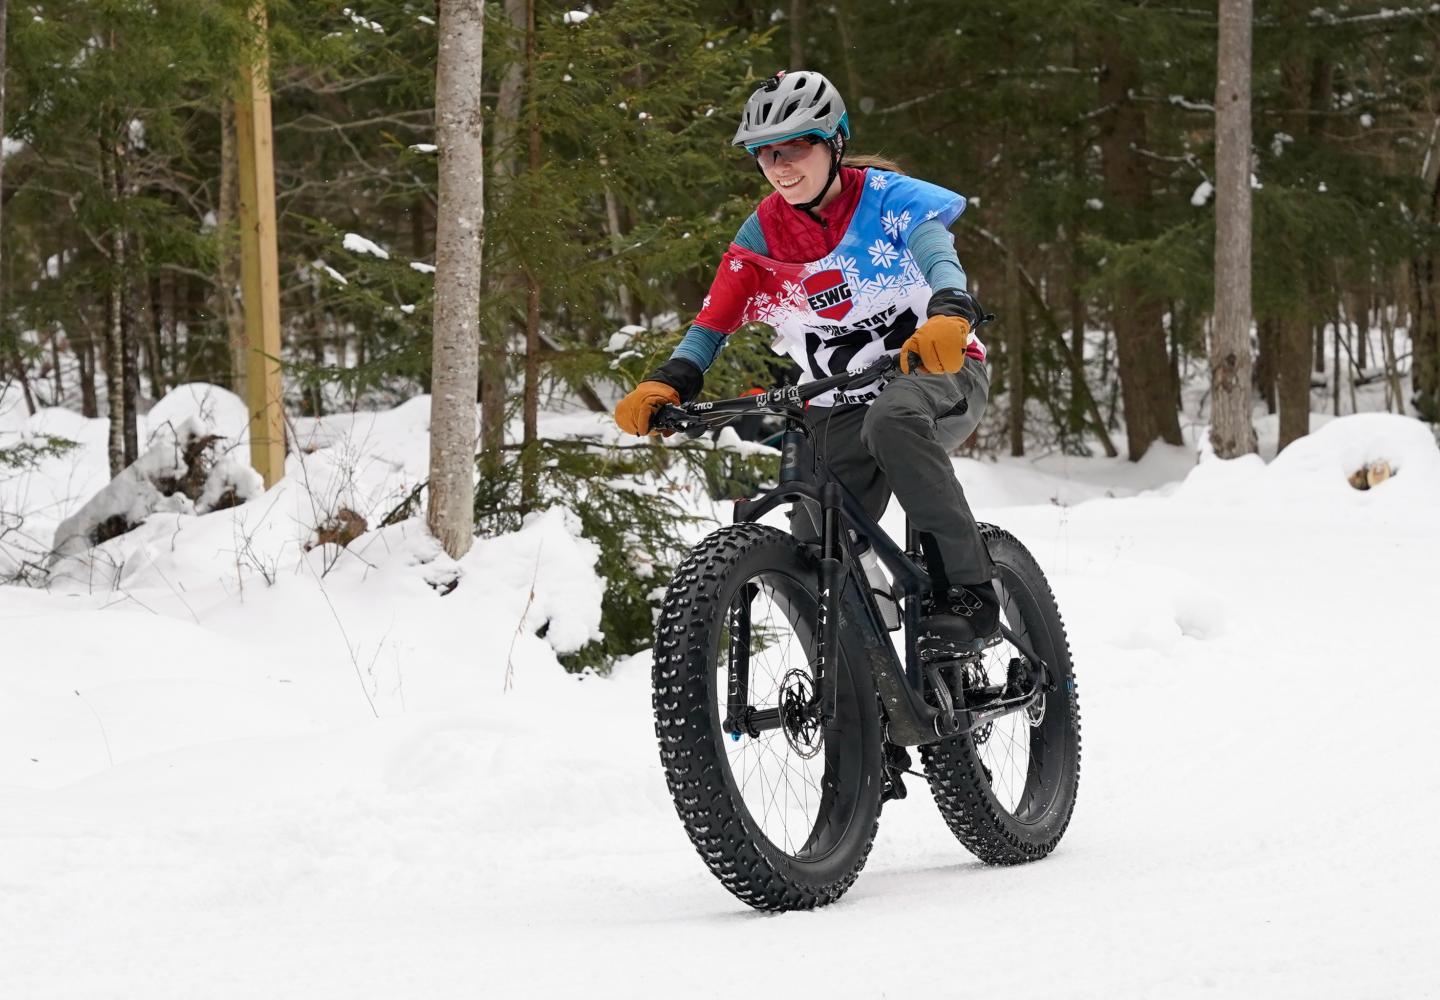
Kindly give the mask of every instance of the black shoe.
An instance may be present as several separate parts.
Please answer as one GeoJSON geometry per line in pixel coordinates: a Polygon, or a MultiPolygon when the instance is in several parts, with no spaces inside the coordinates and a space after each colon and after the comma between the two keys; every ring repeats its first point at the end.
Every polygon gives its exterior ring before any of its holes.
{"type": "Polygon", "coordinates": [[[981,650],[998,636],[1000,627],[999,602],[993,583],[987,582],[950,588],[943,596],[933,597],[926,603],[921,623],[923,649],[969,652],[981,650]]]}

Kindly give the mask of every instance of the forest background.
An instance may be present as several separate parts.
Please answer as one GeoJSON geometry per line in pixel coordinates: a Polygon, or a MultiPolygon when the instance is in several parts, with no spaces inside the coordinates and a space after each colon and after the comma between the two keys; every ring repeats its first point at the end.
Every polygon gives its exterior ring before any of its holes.
{"type": "MultiPolygon", "coordinates": [[[[582,6],[508,0],[488,5],[484,42],[485,201],[478,530],[498,533],[555,497],[571,502],[604,550],[601,569],[612,582],[630,578],[637,548],[649,565],[669,565],[666,508],[617,520],[608,485],[673,460],[675,448],[601,449],[540,437],[535,411],[556,393],[598,411],[663,358],[699,307],[720,253],[766,187],[750,159],[729,145],[739,107],[757,83],[781,67],[822,69],[846,95],[856,150],[894,157],[908,171],[971,197],[955,238],[974,291],[1003,318],[989,338],[996,393],[972,452],[1044,450],[1141,456],[1154,441],[1181,444],[1182,388],[1205,381],[1213,290],[1216,4],[1114,0],[946,2],[623,0],[582,6]]],[[[120,398],[125,419],[112,438],[112,473],[138,458],[135,416],[178,384],[207,381],[243,392],[233,87],[252,29],[240,0],[0,0],[6,31],[0,231],[0,386],[18,386],[30,410],[62,405],[99,418],[120,398]]],[[[1258,406],[1279,414],[1279,446],[1306,434],[1313,409],[1353,412],[1357,386],[1382,384],[1386,408],[1435,422],[1440,405],[1440,6],[1272,0],[1255,5],[1253,62],[1254,386],[1258,406]]],[[[437,194],[435,144],[436,3],[423,0],[269,3],[287,403],[297,415],[393,405],[429,390],[437,194]]],[[[605,658],[646,645],[656,579],[637,579],[607,595],[605,658]]],[[[709,382],[717,393],[769,381],[765,336],[740,336],[709,382]]],[[[0,464],[18,465],[62,440],[0,450],[0,464]]]]}

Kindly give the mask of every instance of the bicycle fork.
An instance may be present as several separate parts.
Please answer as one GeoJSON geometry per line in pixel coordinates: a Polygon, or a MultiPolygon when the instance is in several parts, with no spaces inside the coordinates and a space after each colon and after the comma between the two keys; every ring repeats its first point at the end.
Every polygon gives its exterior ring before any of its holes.
{"type": "Polygon", "coordinates": [[[817,652],[815,668],[817,711],[822,726],[827,727],[834,722],[836,701],[836,679],[838,665],[842,576],[840,506],[842,500],[838,483],[828,482],[821,489],[822,513],[822,552],[819,564],[819,607],[817,627],[817,652]]]}

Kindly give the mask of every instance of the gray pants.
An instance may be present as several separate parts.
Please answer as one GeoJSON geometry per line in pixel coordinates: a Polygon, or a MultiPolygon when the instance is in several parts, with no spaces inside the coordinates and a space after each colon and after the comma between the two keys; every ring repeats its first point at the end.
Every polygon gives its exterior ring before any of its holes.
{"type": "MultiPolygon", "coordinates": [[[[955,475],[948,454],[972,433],[986,409],[990,383],[986,364],[968,357],[962,371],[953,375],[903,375],[892,381],[872,404],[809,409],[807,419],[818,456],[877,521],[886,508],[892,491],[921,539],[934,585],[938,588],[989,581],[994,570],[963,491],[955,475]],[[964,414],[952,413],[964,398],[969,404],[964,414]]],[[[819,536],[808,509],[798,503],[792,513],[792,529],[801,539],[819,536]]]]}

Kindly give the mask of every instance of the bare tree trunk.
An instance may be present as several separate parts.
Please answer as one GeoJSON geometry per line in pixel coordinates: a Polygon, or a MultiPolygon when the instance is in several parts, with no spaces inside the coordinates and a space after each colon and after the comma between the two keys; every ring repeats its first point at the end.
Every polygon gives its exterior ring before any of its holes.
{"type": "MultiPolygon", "coordinates": [[[[1440,421],[1440,253],[1433,246],[1413,257],[1410,265],[1411,303],[1413,314],[1410,330],[1413,355],[1412,362],[1414,402],[1418,416],[1430,421],[1440,421]]],[[[1440,226],[1440,140],[1440,118],[1437,118],[1430,146],[1423,162],[1421,179],[1429,193],[1425,210],[1431,227],[1440,226]]]]}
{"type": "Polygon", "coordinates": [[[1353,302],[1352,316],[1357,322],[1357,330],[1355,364],[1359,375],[1363,377],[1366,369],[1369,365],[1369,334],[1371,326],[1371,309],[1367,306],[1362,306],[1358,295],[1353,302]]]}
{"type": "MultiPolygon", "coordinates": [[[[1084,362],[1084,333],[1087,316],[1086,302],[1081,287],[1083,281],[1082,240],[1082,226],[1077,216],[1069,228],[1069,261],[1068,288],[1071,326],[1070,348],[1073,355],[1082,366],[1084,362]]],[[[1086,139],[1078,131],[1072,139],[1070,151],[1072,180],[1077,186],[1082,183],[1087,173],[1085,161],[1086,139]]],[[[1079,46],[1072,46],[1072,64],[1078,68],[1080,63],[1079,46]]]]}
{"type": "Polygon", "coordinates": [[[151,383],[152,397],[157,400],[163,397],[166,391],[163,359],[164,329],[163,306],[160,274],[151,276],[146,284],[148,319],[144,343],[145,349],[146,373],[151,383]]]}
{"type": "Polygon", "coordinates": [[[1178,324],[1179,315],[1176,301],[1171,300],[1166,308],[1169,319],[1167,326],[1167,354],[1172,396],[1172,404],[1178,412],[1183,406],[1180,391],[1180,353],[1178,324]]]}
{"type": "Polygon", "coordinates": [[[176,317],[176,278],[172,271],[164,269],[158,274],[155,285],[155,297],[153,307],[155,311],[156,337],[159,342],[160,377],[168,388],[172,388],[178,383],[175,377],[178,371],[178,337],[176,317]]]}
{"type": "MultiPolygon", "coordinates": [[[[498,212],[511,195],[514,179],[519,173],[519,148],[517,144],[526,80],[523,41],[527,35],[527,0],[505,0],[505,18],[511,30],[511,37],[522,42],[522,46],[514,50],[502,77],[492,127],[493,151],[494,203],[498,212]]],[[[481,459],[487,469],[498,469],[502,460],[506,417],[508,359],[511,322],[507,309],[505,318],[487,325],[481,350],[481,459]]],[[[499,296],[506,297],[516,285],[514,270],[496,271],[493,267],[486,270],[483,280],[499,296]]]]}
{"type": "MultiPolygon", "coordinates": [[[[0,147],[3,147],[3,139],[5,135],[4,109],[5,105],[6,47],[6,17],[8,6],[8,0],[0,0],[0,147]]],[[[3,165],[4,161],[3,148],[0,148],[0,208],[3,208],[3,165]]],[[[0,309],[3,309],[3,288],[0,288],[0,309]]],[[[4,266],[3,256],[0,256],[0,266],[4,266]]],[[[4,226],[0,226],[1,233],[4,226]]]]}
{"type": "Polygon", "coordinates": [[[1268,413],[1275,414],[1278,409],[1278,385],[1281,324],[1278,319],[1267,317],[1256,322],[1257,348],[1254,369],[1254,381],[1255,391],[1266,406],[1268,413]]]}
{"type": "MultiPolygon", "coordinates": [[[[128,275],[123,275],[119,291],[123,354],[124,430],[125,462],[127,466],[138,460],[138,402],[140,395],[140,377],[138,321],[135,315],[133,290],[128,275]]],[[[135,256],[127,234],[124,238],[126,244],[125,253],[127,263],[135,256]]],[[[124,181],[126,173],[123,169],[119,174],[124,181]]]]}
{"type": "MultiPolygon", "coordinates": [[[[1387,281],[1387,303],[1382,305],[1381,318],[1381,341],[1388,397],[1387,409],[1393,406],[1395,412],[1404,416],[1406,411],[1400,379],[1397,357],[1395,332],[1397,315],[1404,295],[1387,281]]],[[[1400,276],[1392,274],[1392,278],[1400,276]]]]}
{"type": "Polygon", "coordinates": [[[1021,295],[1018,256],[1018,241],[1011,235],[1009,252],[1006,257],[1006,292],[1009,315],[1005,330],[1007,395],[1008,399],[1008,430],[1010,441],[1011,456],[1023,456],[1025,452],[1024,443],[1025,383],[1024,347],[1025,337],[1024,308],[1021,295]]]}
{"type": "MultiPolygon", "coordinates": [[[[324,351],[325,316],[320,306],[318,286],[311,285],[312,293],[314,298],[307,322],[312,362],[320,370],[326,363],[324,351]]],[[[304,392],[304,404],[310,416],[318,417],[324,415],[324,403],[323,388],[317,379],[304,392]]]]}
{"type": "MultiPolygon", "coordinates": [[[[624,233],[621,219],[619,202],[608,181],[604,186],[607,227],[612,253],[617,255],[624,249],[624,233]]],[[[630,287],[622,281],[617,289],[621,309],[627,323],[632,324],[639,324],[639,313],[630,287]]],[[[598,154],[598,162],[603,172],[608,172],[608,161],[603,152],[598,154]]]]}
{"type": "Polygon", "coordinates": [[[125,468],[123,361],[123,337],[119,291],[113,282],[106,292],[106,314],[104,352],[105,382],[107,397],[107,414],[109,421],[108,445],[109,467],[112,479],[125,468]]]}
{"type": "MultiPolygon", "coordinates": [[[[105,381],[107,396],[109,470],[113,479],[125,468],[125,418],[123,305],[121,298],[122,275],[125,265],[123,228],[113,223],[108,236],[109,275],[105,298],[104,353],[105,381]]],[[[99,139],[100,163],[104,190],[109,197],[116,197],[117,187],[112,137],[103,135],[99,139]]]]}
{"type": "MultiPolygon", "coordinates": [[[[1120,390],[1123,399],[1129,459],[1137,462],[1156,438],[1175,445],[1182,444],[1178,413],[1174,406],[1161,305],[1140,283],[1128,282],[1112,303],[1112,318],[1117,349],[1120,390]]],[[[1148,147],[1145,113],[1132,97],[1141,87],[1137,61],[1116,35],[1107,37],[1102,50],[1103,66],[1100,77],[1100,100],[1109,109],[1102,118],[1100,139],[1105,187],[1109,202],[1127,219],[1145,219],[1151,214],[1151,184],[1147,165],[1139,151],[1148,147]]]]}
{"type": "Polygon", "coordinates": [[[1279,413],[1279,448],[1283,450],[1289,443],[1308,434],[1310,405],[1310,362],[1312,334],[1309,324],[1303,317],[1288,315],[1279,320],[1277,366],[1280,373],[1277,389],[1277,401],[1279,413]]]}
{"type": "Polygon", "coordinates": [[[1337,308],[1333,326],[1334,334],[1332,356],[1332,373],[1333,415],[1340,416],[1340,380],[1341,366],[1340,362],[1341,322],[1337,308]]]}
{"type": "MultiPolygon", "coordinates": [[[[1307,275],[1296,290],[1301,301],[1282,312],[1278,321],[1276,377],[1276,400],[1279,411],[1279,448],[1283,450],[1286,445],[1309,433],[1312,372],[1324,369],[1323,340],[1312,331],[1310,304],[1319,300],[1315,280],[1307,275]]],[[[1285,95],[1287,132],[1301,142],[1310,140],[1315,114],[1329,108],[1331,67],[1325,59],[1307,57],[1303,51],[1281,63],[1281,83],[1285,95]]],[[[1291,0],[1284,14],[1297,26],[1309,16],[1308,0],[1291,0]]]]}
{"type": "MultiPolygon", "coordinates": [[[[137,405],[139,396],[139,375],[138,338],[130,269],[135,256],[133,238],[127,226],[119,224],[111,230],[112,262],[117,312],[112,320],[118,318],[118,333],[120,348],[120,388],[123,399],[121,407],[121,438],[123,442],[123,465],[128,466],[138,459],[137,405]]],[[[131,145],[128,123],[118,120],[113,136],[111,175],[113,186],[111,193],[117,205],[127,205],[133,196],[129,165],[131,145]]]]}
{"type": "Polygon", "coordinates": [[[96,419],[99,415],[98,399],[96,389],[96,368],[95,341],[92,333],[88,329],[82,336],[73,336],[71,342],[77,361],[81,395],[81,414],[88,419],[96,419]]]}
{"type": "Polygon", "coordinates": [[[6,342],[11,338],[0,328],[0,386],[3,386],[7,359],[21,387],[22,395],[29,415],[33,416],[38,412],[35,396],[31,386],[22,347],[23,341],[17,331],[13,341],[13,352],[9,351],[6,342]]]}
{"type": "MultiPolygon", "coordinates": [[[[525,277],[527,296],[523,415],[521,505],[522,511],[530,511],[539,499],[538,400],[540,375],[539,366],[539,319],[541,288],[533,268],[527,268],[525,277]]],[[[528,170],[533,175],[541,166],[541,139],[537,97],[535,92],[537,61],[535,17],[535,0],[527,0],[526,56],[525,65],[528,145],[528,170]]],[[[532,210],[538,210],[538,191],[531,185],[532,210]]]]}
{"type": "MultiPolygon", "coordinates": [[[[0,146],[3,146],[4,130],[5,77],[6,59],[6,17],[8,0],[0,0],[0,146]]],[[[24,370],[24,362],[17,352],[15,364],[19,373],[29,412],[33,415],[35,409],[24,370]]],[[[0,278],[0,350],[3,350],[6,337],[4,329],[4,300],[3,295],[4,281],[0,278]]],[[[0,148],[0,195],[3,195],[3,148],[0,148]]],[[[0,353],[0,374],[3,374],[4,355],[0,353]]],[[[3,268],[4,260],[0,255],[0,275],[4,274],[3,268]]],[[[0,206],[3,206],[3,198],[0,198],[0,206]]],[[[0,227],[1,234],[4,227],[0,227]]]]}
{"type": "Polygon", "coordinates": [[[1216,101],[1216,191],[1215,314],[1210,347],[1212,398],[1211,442],[1217,457],[1228,459],[1255,452],[1257,445],[1252,419],[1251,288],[1251,40],[1253,17],[1252,0],[1221,0],[1216,101]]]}
{"type": "Polygon", "coordinates": [[[60,339],[58,332],[52,331],[49,338],[53,375],[54,392],[52,405],[58,406],[62,404],[64,392],[61,364],[60,339]]]}
{"type": "Polygon", "coordinates": [[[439,149],[439,194],[433,339],[430,476],[427,526],[452,558],[459,558],[472,547],[474,524],[475,404],[478,376],[478,322],[483,240],[482,62],[484,17],[483,0],[439,0],[439,45],[436,93],[437,142],[439,149]]]}
{"type": "Polygon", "coordinates": [[[240,285],[239,241],[236,237],[236,216],[239,197],[239,186],[234,103],[228,99],[221,102],[221,168],[217,218],[217,232],[220,242],[218,261],[220,296],[226,324],[231,390],[243,399],[247,399],[247,348],[243,312],[236,292],[240,285]]]}

